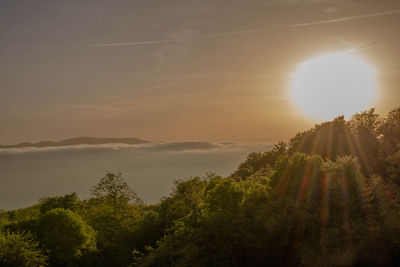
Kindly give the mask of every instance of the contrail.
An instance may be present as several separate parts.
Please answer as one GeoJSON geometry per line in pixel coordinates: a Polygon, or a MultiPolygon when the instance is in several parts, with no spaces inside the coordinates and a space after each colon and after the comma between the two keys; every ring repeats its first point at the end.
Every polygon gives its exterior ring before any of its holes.
{"type": "Polygon", "coordinates": [[[71,44],[60,44],[50,43],[47,43],[43,44],[0,44],[0,48],[22,48],[39,47],[78,47],[81,45],[71,44]]]}
{"type": "Polygon", "coordinates": [[[374,13],[362,15],[347,17],[333,19],[316,21],[304,23],[294,24],[287,26],[290,27],[302,27],[315,25],[322,24],[326,24],[343,22],[353,20],[357,20],[361,19],[370,18],[388,15],[400,13],[400,9],[396,10],[388,11],[384,12],[374,13]]]}
{"type": "Polygon", "coordinates": [[[80,46],[101,47],[112,47],[135,46],[150,45],[157,44],[161,44],[178,42],[183,41],[203,39],[207,39],[209,38],[229,36],[245,34],[246,33],[250,33],[264,31],[267,29],[263,28],[256,28],[254,29],[249,29],[240,31],[226,32],[208,34],[190,37],[179,38],[167,39],[149,41],[135,42],[131,42],[109,43],[105,43],[103,44],[99,43],[82,45],[80,46]]]}
{"type": "MultiPolygon", "coordinates": [[[[129,95],[131,96],[134,96],[139,94],[151,92],[156,91],[174,86],[183,83],[179,81],[178,81],[170,83],[161,85],[160,85],[144,89],[143,89],[139,91],[131,92],[133,93],[129,95]]],[[[134,101],[123,101],[125,102],[113,103],[108,105],[109,107],[116,108],[121,108],[133,106],[131,105],[137,103],[134,101]]]]}
{"type": "Polygon", "coordinates": [[[237,35],[241,35],[247,33],[259,32],[267,30],[264,28],[253,28],[255,29],[250,29],[238,31],[214,33],[196,36],[179,38],[164,39],[147,41],[128,42],[108,43],[100,43],[78,44],[50,44],[52,43],[44,44],[0,44],[0,48],[15,47],[22,47],[20,48],[29,47],[118,47],[137,46],[154,45],[161,44],[174,43],[182,41],[188,41],[193,40],[206,39],[220,37],[237,35]]]}
{"type": "Polygon", "coordinates": [[[148,88],[135,92],[136,94],[149,92],[154,91],[161,89],[162,89],[174,86],[183,82],[175,81],[177,82],[174,82],[167,84],[156,86],[148,88]]]}
{"type": "Polygon", "coordinates": [[[355,50],[359,52],[375,48],[381,46],[381,44],[370,44],[372,45],[367,45],[356,48],[355,50]]]}
{"type": "MultiPolygon", "coordinates": [[[[121,102],[106,104],[70,104],[62,105],[59,107],[66,108],[82,108],[103,109],[124,108],[128,108],[137,103],[138,102],[132,101],[123,101],[125,102],[121,102]]],[[[170,87],[183,83],[179,81],[178,81],[170,83],[156,86],[143,89],[139,91],[135,91],[128,95],[124,95],[125,98],[130,96],[134,96],[143,93],[151,92],[170,87]]]]}
{"type": "Polygon", "coordinates": [[[400,9],[396,9],[398,10],[394,10],[383,12],[373,13],[355,16],[345,17],[333,19],[315,21],[303,23],[294,24],[283,26],[279,26],[264,28],[256,28],[237,31],[206,34],[197,36],[177,38],[155,40],[145,41],[127,42],[105,43],[98,43],[76,44],[54,44],[50,43],[40,44],[0,44],[0,48],[14,47],[18,48],[19,47],[23,48],[26,47],[90,47],[120,47],[141,46],[162,44],[173,43],[184,41],[188,41],[195,40],[216,38],[220,37],[240,35],[250,33],[260,32],[273,29],[296,28],[304,27],[322,24],[338,23],[343,22],[354,20],[364,19],[383,16],[389,15],[396,14],[400,13],[400,9]]]}

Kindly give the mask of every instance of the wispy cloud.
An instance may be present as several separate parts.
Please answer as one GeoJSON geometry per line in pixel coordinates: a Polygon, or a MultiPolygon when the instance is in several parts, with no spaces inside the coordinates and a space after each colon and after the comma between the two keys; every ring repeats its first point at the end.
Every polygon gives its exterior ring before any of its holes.
{"type": "MultiPolygon", "coordinates": [[[[173,82],[167,84],[151,87],[138,91],[132,92],[131,94],[127,95],[125,95],[125,98],[129,97],[133,97],[138,95],[148,93],[157,91],[172,87],[176,85],[183,83],[181,82],[173,82]]],[[[110,108],[128,108],[137,103],[137,101],[133,100],[120,102],[115,103],[111,103],[107,105],[110,108]]]]}
{"type": "Polygon", "coordinates": [[[114,108],[114,106],[101,104],[64,104],[59,106],[60,108],[64,108],[81,109],[109,109],[114,108]]]}
{"type": "Polygon", "coordinates": [[[303,23],[295,24],[290,25],[289,27],[302,27],[315,25],[322,24],[327,24],[343,22],[354,20],[357,20],[370,18],[384,16],[400,13],[400,9],[396,10],[395,10],[383,12],[373,13],[361,15],[345,17],[332,19],[326,20],[321,20],[303,23]]]}
{"type": "Polygon", "coordinates": [[[113,96],[113,98],[124,98],[125,100],[123,101],[117,101],[113,103],[86,104],[66,104],[59,106],[62,108],[71,108],[76,109],[74,108],[93,109],[106,109],[123,108],[121,109],[128,108],[132,107],[138,102],[134,100],[126,100],[128,98],[136,96],[142,94],[153,92],[165,89],[171,87],[175,86],[182,83],[181,81],[175,81],[177,82],[173,82],[156,86],[145,88],[141,90],[137,90],[123,95],[113,96]]]}
{"type": "Polygon", "coordinates": [[[148,92],[158,91],[158,90],[167,88],[183,83],[178,81],[177,81],[175,82],[174,82],[166,84],[156,86],[143,89],[143,90],[137,91],[133,94],[147,93],[148,92]]]}
{"type": "Polygon", "coordinates": [[[0,149],[0,157],[3,156],[15,154],[48,153],[68,152],[72,153],[79,152],[101,152],[121,150],[126,150],[140,152],[163,153],[175,153],[194,152],[199,153],[203,151],[219,151],[223,150],[246,149],[255,147],[262,148],[266,150],[270,148],[272,144],[266,143],[253,144],[243,143],[216,143],[204,141],[186,141],[182,142],[158,142],[142,144],[135,144],[131,145],[127,144],[109,144],[87,145],[83,144],[81,145],[77,145],[53,147],[42,147],[12,148],[0,149]]]}
{"type": "Polygon", "coordinates": [[[265,28],[255,28],[253,29],[249,29],[237,31],[227,32],[213,33],[207,34],[188,37],[176,38],[163,39],[157,40],[143,41],[127,42],[105,43],[99,43],[77,44],[53,44],[49,43],[45,44],[0,44],[0,48],[15,47],[27,48],[30,47],[90,47],[94,48],[97,47],[120,47],[141,46],[163,44],[173,43],[185,41],[214,38],[221,37],[239,35],[249,33],[265,31],[265,28]]]}
{"type": "Polygon", "coordinates": [[[360,52],[376,48],[377,47],[381,46],[381,44],[370,44],[368,45],[369,44],[361,46],[355,48],[354,51],[356,52],[360,52]]]}
{"type": "Polygon", "coordinates": [[[217,38],[240,35],[260,32],[268,30],[290,28],[297,28],[310,26],[324,24],[338,23],[371,18],[391,15],[400,13],[400,9],[399,9],[389,11],[372,13],[360,15],[337,18],[325,20],[321,20],[287,25],[283,26],[274,26],[266,28],[254,28],[235,31],[204,34],[200,35],[176,38],[171,38],[155,40],[143,41],[124,42],[102,43],[65,44],[46,43],[40,44],[0,44],[0,48],[14,48],[45,47],[74,47],[91,48],[114,47],[128,47],[143,46],[165,44],[196,40],[217,38]]]}
{"type": "MultiPolygon", "coordinates": [[[[113,98],[125,98],[138,95],[147,93],[157,91],[171,87],[178,85],[183,83],[183,81],[174,81],[174,82],[158,85],[151,87],[144,88],[139,90],[134,90],[130,92],[127,92],[121,95],[115,95],[111,97],[113,98]]],[[[127,91],[129,91],[129,89],[124,89],[127,91]]]]}
{"type": "Polygon", "coordinates": [[[266,30],[265,28],[256,28],[252,29],[249,29],[237,31],[227,32],[213,33],[194,36],[189,37],[175,38],[156,40],[151,41],[131,42],[108,43],[96,43],[83,45],[81,46],[98,47],[113,47],[136,46],[151,45],[160,44],[175,43],[177,42],[194,40],[205,39],[220,37],[239,35],[256,32],[260,32],[266,30]]]}

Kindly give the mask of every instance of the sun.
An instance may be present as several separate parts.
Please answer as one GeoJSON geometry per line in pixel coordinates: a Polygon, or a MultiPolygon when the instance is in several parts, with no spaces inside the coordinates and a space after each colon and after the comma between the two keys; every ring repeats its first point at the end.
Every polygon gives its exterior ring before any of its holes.
{"type": "Polygon", "coordinates": [[[312,58],[297,65],[296,69],[291,76],[289,92],[291,99],[302,112],[311,117],[318,120],[330,120],[338,116],[343,115],[348,118],[355,113],[369,108],[376,98],[377,94],[377,77],[375,68],[370,64],[358,56],[350,53],[342,52],[331,52],[312,58]]]}

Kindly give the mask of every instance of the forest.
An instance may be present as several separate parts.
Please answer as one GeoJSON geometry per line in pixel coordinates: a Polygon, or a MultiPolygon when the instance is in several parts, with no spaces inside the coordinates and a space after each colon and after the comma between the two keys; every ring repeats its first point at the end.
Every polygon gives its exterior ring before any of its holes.
{"type": "Polygon", "coordinates": [[[286,142],[279,142],[269,151],[251,153],[227,178],[208,172],[202,177],[191,177],[175,181],[171,195],[163,197],[157,204],[146,204],[135,194],[134,185],[128,185],[121,173],[106,173],[91,189],[91,198],[81,200],[75,192],[61,196],[41,198],[36,205],[16,210],[0,211],[0,266],[211,266],[400,266],[400,106],[382,117],[372,109],[355,114],[348,121],[342,116],[299,133],[286,142]]]}

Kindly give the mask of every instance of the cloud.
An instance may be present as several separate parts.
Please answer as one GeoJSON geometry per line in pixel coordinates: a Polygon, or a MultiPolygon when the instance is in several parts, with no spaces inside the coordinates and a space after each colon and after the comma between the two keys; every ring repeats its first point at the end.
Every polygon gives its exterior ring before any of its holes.
{"type": "Polygon", "coordinates": [[[177,82],[167,83],[169,84],[164,84],[156,86],[143,89],[139,91],[135,91],[134,94],[138,94],[143,93],[155,91],[162,89],[163,89],[177,85],[181,83],[182,82],[175,81],[177,82]]]}
{"type": "MultiPolygon", "coordinates": [[[[4,156],[16,154],[48,153],[56,153],[60,152],[64,153],[73,152],[104,152],[121,150],[141,152],[150,152],[154,153],[163,152],[197,152],[206,151],[229,150],[236,149],[251,148],[255,144],[237,143],[217,143],[201,141],[187,141],[185,142],[158,142],[132,145],[122,144],[112,144],[90,145],[77,145],[53,147],[44,147],[38,148],[34,147],[20,148],[14,148],[0,149],[0,156],[4,156]]],[[[257,147],[264,144],[256,144],[257,147]]],[[[265,147],[269,147],[269,144],[265,144],[265,147]]]]}
{"type": "Polygon", "coordinates": [[[264,31],[266,29],[264,28],[256,28],[252,29],[249,29],[237,31],[227,32],[213,33],[201,35],[186,37],[165,39],[152,41],[132,42],[108,43],[100,44],[102,43],[93,44],[89,44],[85,46],[96,47],[113,47],[134,46],[151,45],[158,44],[162,44],[173,43],[182,41],[186,41],[202,39],[208,39],[210,38],[221,37],[239,35],[256,32],[264,31]]]}
{"type": "Polygon", "coordinates": [[[71,108],[75,109],[75,108],[92,109],[110,109],[115,107],[110,105],[92,104],[64,104],[59,106],[59,107],[64,108],[71,108]]]}
{"type": "Polygon", "coordinates": [[[349,0],[271,0],[265,5],[278,4],[322,4],[331,4],[342,3],[347,1],[349,0]]]}
{"type": "Polygon", "coordinates": [[[213,33],[207,34],[188,37],[174,38],[155,40],[146,41],[126,42],[104,43],[77,44],[53,44],[49,43],[45,44],[0,44],[0,48],[14,47],[18,48],[41,47],[84,47],[92,48],[111,47],[123,47],[140,46],[153,45],[174,43],[184,41],[196,40],[201,39],[207,39],[212,38],[229,36],[240,35],[248,33],[259,32],[266,30],[265,28],[255,28],[253,29],[249,29],[237,31],[227,32],[213,33]]]}
{"type": "Polygon", "coordinates": [[[191,141],[193,142],[183,142],[165,143],[155,144],[151,146],[145,146],[141,147],[141,150],[158,152],[169,151],[184,151],[203,150],[207,150],[221,148],[222,146],[223,145],[216,144],[209,142],[203,142],[199,141],[195,142],[191,141]]]}
{"type": "MultiPolygon", "coordinates": [[[[178,85],[183,83],[180,81],[174,81],[174,82],[158,85],[151,87],[145,88],[140,90],[136,90],[130,93],[127,93],[123,95],[117,96],[113,96],[113,98],[121,98],[121,97],[125,98],[134,96],[151,92],[157,91],[168,88],[178,85]]],[[[111,108],[116,107],[121,107],[130,106],[130,105],[135,103],[136,102],[128,101],[123,101],[125,102],[120,102],[104,105],[111,108]]]]}
{"type": "MultiPolygon", "coordinates": [[[[114,102],[116,103],[98,104],[64,104],[59,106],[62,108],[70,108],[97,109],[106,109],[125,108],[129,108],[133,106],[133,105],[137,103],[136,101],[128,101],[124,100],[126,101],[114,102]]],[[[124,98],[124,99],[138,95],[156,91],[168,88],[183,83],[181,82],[178,81],[169,83],[146,88],[122,95],[112,96],[112,98],[124,98]]]]}
{"type": "Polygon", "coordinates": [[[209,39],[253,33],[262,32],[268,30],[290,28],[297,28],[323,24],[339,23],[348,21],[365,19],[384,16],[392,15],[400,13],[400,9],[366,14],[346,17],[300,23],[283,26],[274,26],[266,28],[254,28],[234,31],[203,34],[190,36],[176,37],[164,39],[144,41],[123,42],[103,43],[94,43],[72,44],[55,44],[51,43],[37,44],[0,44],[0,48],[18,48],[41,47],[71,47],[94,48],[127,47],[144,46],[153,45],[168,44],[186,41],[191,41],[205,39],[209,39]]]}
{"type": "Polygon", "coordinates": [[[382,45],[380,44],[368,44],[366,45],[360,46],[355,48],[354,51],[356,52],[360,52],[376,48],[376,47],[380,47],[382,45]]]}
{"type": "Polygon", "coordinates": [[[315,25],[324,24],[336,23],[349,21],[354,20],[358,20],[362,19],[371,18],[396,14],[400,13],[400,9],[396,10],[395,10],[383,12],[373,13],[355,16],[344,17],[340,18],[325,20],[321,20],[303,23],[289,25],[289,27],[302,27],[315,25]]]}

